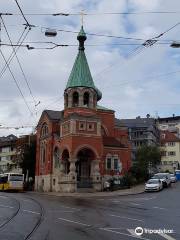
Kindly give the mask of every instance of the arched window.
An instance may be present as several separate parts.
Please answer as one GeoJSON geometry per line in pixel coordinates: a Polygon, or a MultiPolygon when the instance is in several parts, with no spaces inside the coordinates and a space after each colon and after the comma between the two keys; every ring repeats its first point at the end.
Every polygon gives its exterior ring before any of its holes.
{"type": "Polygon", "coordinates": [[[87,107],[89,106],[89,93],[87,92],[84,93],[83,101],[83,105],[87,107]]]}
{"type": "Polygon", "coordinates": [[[44,167],[44,165],[46,161],[46,144],[42,143],[40,149],[40,153],[41,167],[44,167]]]}
{"type": "Polygon", "coordinates": [[[53,156],[54,162],[54,168],[59,168],[60,166],[60,151],[58,147],[57,146],[54,150],[53,156]]]}
{"type": "Polygon", "coordinates": [[[73,107],[77,107],[79,104],[79,96],[78,92],[74,92],[73,95],[73,101],[72,105],[73,107]]]}
{"type": "Polygon", "coordinates": [[[48,127],[46,123],[44,123],[41,129],[41,137],[44,137],[48,135],[48,127]]]}
{"type": "Polygon", "coordinates": [[[65,107],[68,107],[68,94],[66,92],[65,97],[65,107]]]}
{"type": "Polygon", "coordinates": [[[67,174],[70,172],[70,165],[69,158],[69,154],[68,150],[65,149],[62,154],[62,163],[64,166],[64,173],[67,174]]]}

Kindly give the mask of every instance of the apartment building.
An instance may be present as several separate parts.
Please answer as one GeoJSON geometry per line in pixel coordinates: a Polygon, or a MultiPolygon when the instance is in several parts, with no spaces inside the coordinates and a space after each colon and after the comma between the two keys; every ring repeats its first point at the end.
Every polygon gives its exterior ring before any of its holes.
{"type": "Polygon", "coordinates": [[[176,136],[176,134],[172,132],[165,130],[167,131],[161,131],[161,164],[160,169],[163,171],[167,171],[173,172],[180,167],[180,138],[176,136]]]}
{"type": "Polygon", "coordinates": [[[6,137],[0,137],[0,173],[8,171],[12,168],[13,168],[15,164],[14,161],[16,158],[16,145],[17,137],[11,134],[12,135],[10,135],[6,137]]]}
{"type": "Polygon", "coordinates": [[[135,155],[138,148],[139,147],[143,145],[158,145],[159,147],[160,138],[159,129],[158,131],[156,119],[152,118],[151,118],[149,114],[147,114],[146,118],[142,118],[139,116],[134,119],[124,119],[120,120],[116,119],[116,125],[119,127],[124,128],[124,127],[128,129],[129,137],[130,140],[132,145],[132,160],[136,159],[135,158],[135,155]]]}

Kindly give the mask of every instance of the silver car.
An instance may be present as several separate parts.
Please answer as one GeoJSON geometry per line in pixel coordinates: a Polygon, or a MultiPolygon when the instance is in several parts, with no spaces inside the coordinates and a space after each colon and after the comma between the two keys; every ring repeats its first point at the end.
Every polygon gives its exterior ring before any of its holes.
{"type": "Polygon", "coordinates": [[[151,179],[157,179],[161,180],[161,181],[163,185],[163,187],[167,187],[171,186],[170,174],[168,173],[158,173],[154,175],[151,179]]]}
{"type": "Polygon", "coordinates": [[[170,177],[171,183],[175,183],[177,180],[176,176],[174,174],[170,174],[170,177]]]}
{"type": "Polygon", "coordinates": [[[163,189],[163,185],[161,180],[157,179],[151,179],[146,183],[145,184],[145,191],[159,191],[163,189]]]}

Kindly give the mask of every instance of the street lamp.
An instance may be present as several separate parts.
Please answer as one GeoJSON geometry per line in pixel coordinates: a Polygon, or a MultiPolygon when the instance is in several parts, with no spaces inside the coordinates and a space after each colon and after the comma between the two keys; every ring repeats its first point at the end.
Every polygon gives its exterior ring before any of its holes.
{"type": "Polygon", "coordinates": [[[180,42],[176,41],[175,41],[171,43],[170,47],[175,48],[180,48],[180,42]]]}

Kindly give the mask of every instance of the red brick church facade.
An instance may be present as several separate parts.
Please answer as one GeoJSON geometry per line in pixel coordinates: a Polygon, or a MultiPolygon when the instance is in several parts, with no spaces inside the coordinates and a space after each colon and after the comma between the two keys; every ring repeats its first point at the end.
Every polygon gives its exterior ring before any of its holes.
{"type": "Polygon", "coordinates": [[[121,129],[118,125],[118,121],[115,117],[114,111],[97,105],[102,96],[101,92],[95,87],[89,68],[84,51],[84,43],[87,38],[82,26],[77,38],[79,42],[79,51],[64,92],[64,110],[60,111],[44,110],[39,121],[37,128],[37,146],[36,173],[35,186],[36,190],[43,191],[75,192],[80,188],[92,188],[97,191],[102,190],[103,181],[113,176],[121,176],[128,171],[131,165],[131,148],[128,139],[128,134],[126,129],[121,129]]]}

